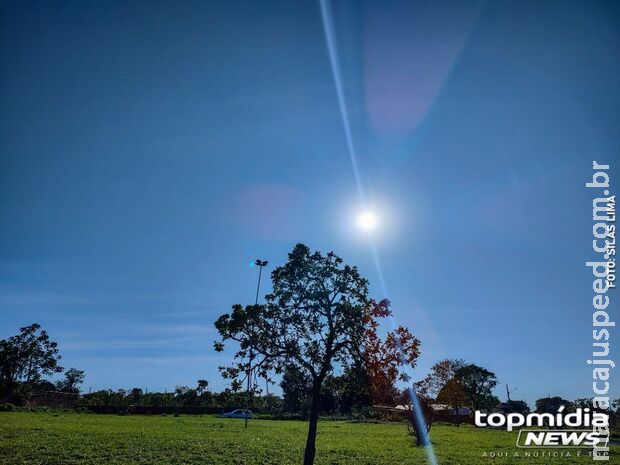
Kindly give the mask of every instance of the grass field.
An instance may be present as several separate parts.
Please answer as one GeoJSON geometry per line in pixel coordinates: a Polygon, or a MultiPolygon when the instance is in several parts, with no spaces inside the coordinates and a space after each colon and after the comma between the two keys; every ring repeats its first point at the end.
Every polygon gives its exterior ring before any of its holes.
{"type": "MultiPolygon", "coordinates": [[[[307,423],[294,421],[251,420],[249,430],[244,430],[243,420],[225,420],[210,416],[121,416],[78,413],[56,413],[0,412],[0,463],[4,465],[37,464],[45,465],[66,464],[146,464],[169,465],[177,464],[242,465],[299,465],[302,460],[307,423]]],[[[321,421],[319,425],[316,465],[367,465],[430,464],[423,449],[414,447],[404,425],[391,423],[357,423],[342,421],[321,421]]],[[[589,464],[593,462],[586,449],[580,458],[572,448],[570,457],[544,457],[532,458],[514,457],[516,433],[473,428],[434,425],[431,436],[439,465],[514,464],[589,464]],[[483,456],[484,452],[509,455],[493,458],[483,456]]],[[[609,462],[595,462],[618,464],[620,447],[613,446],[609,462]]]]}

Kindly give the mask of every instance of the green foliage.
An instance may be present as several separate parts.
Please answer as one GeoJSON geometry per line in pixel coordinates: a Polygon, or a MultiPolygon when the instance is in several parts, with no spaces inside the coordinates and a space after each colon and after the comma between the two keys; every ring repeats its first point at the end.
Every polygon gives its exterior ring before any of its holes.
{"type": "Polygon", "coordinates": [[[496,375],[483,367],[470,363],[458,369],[455,374],[455,378],[458,379],[468,401],[467,405],[473,410],[489,411],[500,403],[498,398],[492,394],[492,390],[496,386],[498,381],[496,375]]]}
{"type": "Polygon", "coordinates": [[[524,401],[520,400],[512,400],[501,404],[501,410],[505,413],[516,413],[527,414],[530,410],[528,405],[524,401]]]}
{"type": "MultiPolygon", "coordinates": [[[[435,399],[450,380],[454,379],[456,372],[466,364],[462,359],[444,359],[435,363],[431,368],[427,376],[422,380],[416,383],[415,386],[416,391],[421,397],[429,399],[435,399]]],[[[459,402],[457,406],[464,406],[459,402]]],[[[447,402],[451,405],[453,403],[447,402]]]]}
{"type": "Polygon", "coordinates": [[[5,404],[0,404],[0,412],[8,412],[13,411],[16,409],[15,405],[14,405],[10,403],[3,403],[5,404]]]}
{"type": "Polygon", "coordinates": [[[235,383],[234,387],[240,387],[241,378],[257,374],[267,379],[270,373],[282,374],[287,370],[295,370],[310,378],[312,383],[312,392],[309,417],[310,421],[303,465],[312,465],[314,458],[315,442],[323,383],[331,373],[335,364],[346,367],[363,358],[362,350],[364,341],[366,311],[371,302],[368,296],[368,281],[359,274],[356,267],[344,265],[342,259],[332,252],[323,255],[318,252],[312,252],[304,244],[297,244],[289,254],[287,263],[275,269],[271,275],[273,291],[265,297],[266,305],[233,305],[231,313],[220,316],[214,324],[222,339],[214,344],[217,351],[224,350],[224,344],[231,341],[238,345],[233,365],[221,368],[222,374],[235,383]]]}
{"type": "Polygon", "coordinates": [[[57,383],[57,388],[59,391],[71,393],[80,393],[78,386],[83,383],[85,375],[83,370],[79,370],[75,368],[69,368],[64,374],[64,378],[57,383]]]}
{"type": "Polygon", "coordinates": [[[342,264],[342,259],[331,252],[324,256],[317,252],[312,252],[304,244],[298,244],[293,249],[286,264],[275,269],[272,274],[273,292],[266,296],[266,305],[233,305],[231,313],[223,315],[214,323],[222,339],[215,344],[216,350],[223,350],[226,341],[235,341],[240,346],[235,355],[236,364],[222,369],[223,375],[231,380],[247,376],[247,358],[252,347],[253,354],[252,367],[260,376],[267,377],[272,371],[278,374],[293,368],[307,373],[313,380],[322,382],[331,371],[334,363],[348,364],[359,352],[363,339],[363,325],[364,311],[369,302],[367,282],[354,267],[342,264]]]}
{"type": "Polygon", "coordinates": [[[312,380],[310,376],[303,371],[295,367],[292,367],[285,370],[280,385],[283,392],[283,410],[287,412],[299,414],[304,418],[307,418],[310,411],[310,407],[312,388],[312,380]]]}
{"type": "Polygon", "coordinates": [[[343,374],[336,379],[332,384],[337,389],[338,407],[339,413],[344,415],[349,414],[357,414],[368,418],[372,409],[372,401],[368,384],[366,368],[363,364],[358,363],[346,368],[343,374]]]}
{"type": "Polygon", "coordinates": [[[469,407],[473,410],[481,410],[488,411],[500,404],[498,398],[492,394],[492,390],[496,386],[498,381],[495,374],[484,368],[472,363],[466,363],[460,359],[444,359],[434,364],[426,378],[416,383],[415,388],[421,397],[429,399],[436,398],[437,401],[448,404],[453,409],[465,406],[469,407]]]}
{"type": "Polygon", "coordinates": [[[63,368],[58,364],[60,357],[57,343],[50,340],[49,336],[46,331],[42,330],[39,324],[34,323],[28,326],[22,327],[19,334],[0,341],[0,397],[20,403],[24,402],[32,392],[33,386],[42,381],[42,376],[62,372],[63,368]]]}
{"type": "Polygon", "coordinates": [[[558,396],[553,397],[547,397],[536,400],[535,404],[537,413],[546,413],[557,414],[560,407],[564,405],[565,409],[564,412],[567,413],[574,408],[573,403],[569,401],[558,396]]]}
{"type": "Polygon", "coordinates": [[[446,383],[439,392],[437,396],[436,401],[440,403],[447,404],[452,409],[454,413],[457,413],[459,408],[469,404],[468,397],[459,379],[455,377],[447,381],[446,383]]]}
{"type": "MultiPolygon", "coordinates": [[[[248,397],[246,392],[237,393],[227,389],[218,393],[213,393],[206,391],[199,393],[197,389],[190,388],[186,386],[177,386],[174,392],[169,393],[155,392],[144,393],[141,388],[134,388],[129,391],[121,390],[116,391],[108,390],[102,390],[82,395],[79,401],[79,408],[99,412],[120,412],[131,413],[136,407],[153,408],[205,408],[222,410],[238,408],[247,405],[248,397]]],[[[255,397],[254,404],[256,409],[261,412],[270,413],[279,413],[282,409],[282,403],[280,398],[274,395],[255,397]]]]}
{"type": "Polygon", "coordinates": [[[201,395],[206,392],[207,392],[209,384],[207,380],[203,379],[201,379],[197,381],[197,389],[196,389],[199,395],[201,395]]]}

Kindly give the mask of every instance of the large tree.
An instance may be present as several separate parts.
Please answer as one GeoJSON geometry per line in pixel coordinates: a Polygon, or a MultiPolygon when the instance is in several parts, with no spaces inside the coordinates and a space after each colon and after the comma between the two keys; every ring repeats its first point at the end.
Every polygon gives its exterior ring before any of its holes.
{"type": "Polygon", "coordinates": [[[432,399],[445,403],[455,410],[462,406],[467,406],[474,410],[488,410],[499,404],[498,398],[492,394],[492,390],[498,383],[495,374],[486,369],[459,359],[444,359],[434,364],[426,378],[416,383],[416,390],[423,398],[432,399]]]}
{"type": "Polygon", "coordinates": [[[22,327],[19,334],[0,341],[0,396],[11,397],[20,384],[27,385],[41,381],[42,376],[62,372],[63,368],[58,363],[61,357],[56,342],[51,341],[46,331],[41,329],[39,324],[34,323],[28,326],[22,327]]]}
{"type": "Polygon", "coordinates": [[[469,404],[467,395],[463,387],[459,378],[454,377],[445,384],[439,392],[436,398],[436,401],[443,404],[447,404],[451,409],[454,415],[460,415],[460,408],[469,404]]]}
{"type": "MultiPolygon", "coordinates": [[[[546,413],[557,414],[560,407],[565,407],[566,413],[573,407],[573,403],[568,400],[562,398],[558,396],[551,397],[547,397],[536,400],[535,404],[537,413],[546,413]]],[[[587,407],[592,408],[591,404],[587,407]]]]}
{"type": "Polygon", "coordinates": [[[465,366],[465,362],[460,359],[444,359],[435,363],[431,368],[428,375],[422,380],[416,383],[415,386],[417,393],[424,398],[433,400],[437,398],[448,382],[454,379],[456,372],[464,366],[465,366]]]}
{"type": "Polygon", "coordinates": [[[222,368],[223,375],[238,382],[241,377],[256,374],[267,378],[270,372],[281,374],[291,369],[300,371],[311,379],[311,402],[308,432],[304,457],[304,465],[312,465],[315,457],[315,444],[323,383],[336,365],[345,369],[363,359],[363,353],[367,316],[377,304],[368,297],[368,281],[361,276],[356,267],[344,265],[342,259],[332,252],[323,255],[318,252],[311,252],[307,246],[298,243],[293,249],[286,264],[275,269],[271,274],[273,291],[265,297],[265,305],[234,305],[231,313],[223,315],[214,323],[222,339],[215,344],[216,350],[222,351],[226,341],[235,341],[238,345],[234,365],[222,368]]]}
{"type": "Polygon", "coordinates": [[[528,414],[530,411],[529,407],[525,401],[519,400],[510,400],[500,405],[502,411],[507,414],[510,413],[515,413],[528,414]]]}
{"type": "Polygon", "coordinates": [[[74,368],[69,368],[64,374],[64,379],[60,380],[57,384],[57,386],[60,391],[74,393],[79,393],[79,385],[83,383],[85,376],[84,371],[74,368]]]}
{"type": "Polygon", "coordinates": [[[473,410],[489,410],[495,407],[500,403],[498,398],[492,394],[493,388],[497,385],[498,381],[496,375],[492,372],[482,367],[470,363],[458,369],[454,377],[459,380],[460,384],[468,399],[468,406],[473,410]]]}

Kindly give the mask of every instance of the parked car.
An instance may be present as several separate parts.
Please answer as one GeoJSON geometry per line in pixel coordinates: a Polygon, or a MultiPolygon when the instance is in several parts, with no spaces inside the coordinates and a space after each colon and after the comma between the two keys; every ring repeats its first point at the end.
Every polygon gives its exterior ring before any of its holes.
{"type": "Polygon", "coordinates": [[[252,411],[250,410],[242,409],[238,409],[231,412],[224,413],[220,415],[219,416],[219,417],[224,418],[241,418],[243,419],[248,418],[252,418],[252,411]]]}

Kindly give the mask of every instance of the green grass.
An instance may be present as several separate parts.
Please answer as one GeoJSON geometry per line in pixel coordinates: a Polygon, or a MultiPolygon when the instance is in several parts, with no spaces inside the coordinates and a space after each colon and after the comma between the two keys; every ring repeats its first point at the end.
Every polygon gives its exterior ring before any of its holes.
{"type": "MultiPolygon", "coordinates": [[[[175,464],[244,465],[299,465],[302,461],[307,423],[296,421],[251,420],[249,430],[244,430],[243,421],[219,419],[212,416],[124,416],[65,413],[0,412],[0,465],[36,464],[87,464],[92,465],[128,464],[171,465],[175,464]]],[[[423,449],[414,447],[404,425],[392,423],[356,423],[344,421],[321,421],[319,425],[316,465],[369,465],[428,464],[423,449]]],[[[439,465],[514,464],[593,464],[586,452],[579,459],[572,448],[572,458],[514,458],[516,433],[467,427],[434,425],[431,435],[439,465]],[[509,457],[485,458],[483,452],[508,453],[509,457]]],[[[618,464],[619,447],[613,445],[610,462],[595,462],[618,464]]]]}

